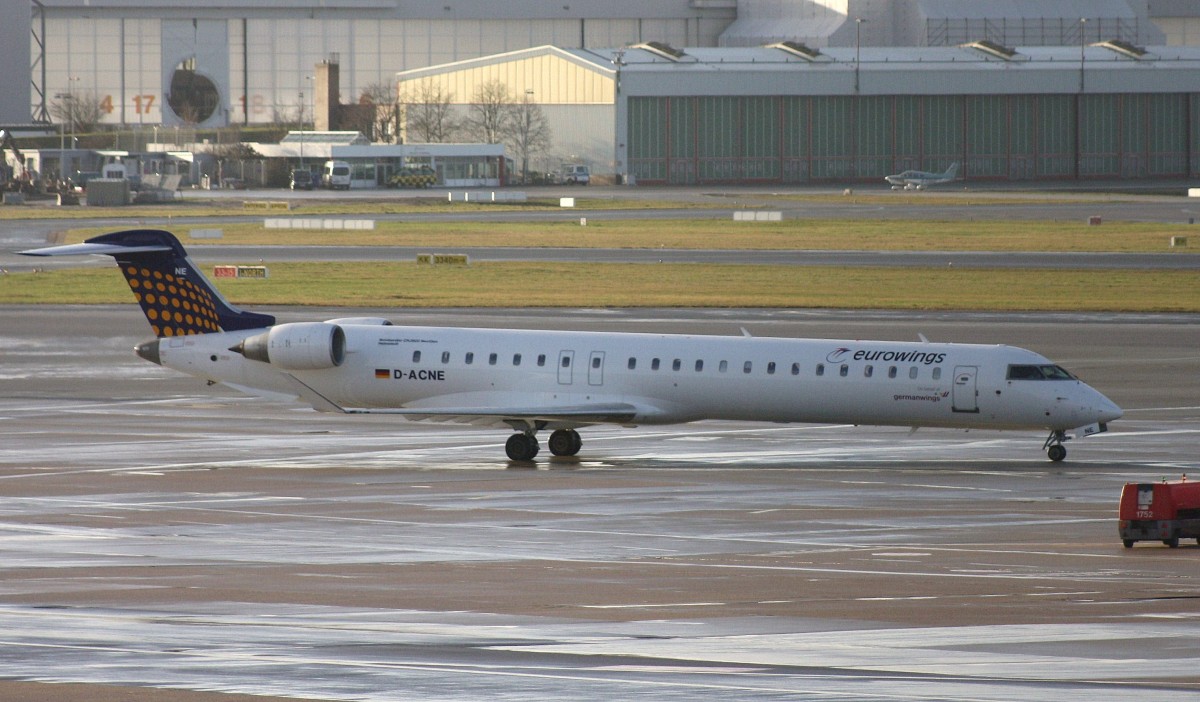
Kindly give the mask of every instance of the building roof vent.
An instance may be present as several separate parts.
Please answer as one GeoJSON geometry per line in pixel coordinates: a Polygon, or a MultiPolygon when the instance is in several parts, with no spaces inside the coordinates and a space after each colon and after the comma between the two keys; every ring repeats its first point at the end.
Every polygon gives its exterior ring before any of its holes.
{"type": "Polygon", "coordinates": [[[635,45],[633,48],[641,49],[673,62],[678,62],[687,55],[684,51],[675,48],[664,42],[652,41],[635,45]]]}
{"type": "Polygon", "coordinates": [[[1136,60],[1140,60],[1152,58],[1144,47],[1137,46],[1127,42],[1118,39],[1114,39],[1094,44],[1094,46],[1102,47],[1121,55],[1136,60]]]}
{"type": "Polygon", "coordinates": [[[962,48],[970,48],[992,57],[1001,59],[1007,61],[1012,61],[1024,58],[1015,49],[987,40],[981,40],[961,45],[962,48]]]}
{"type": "Polygon", "coordinates": [[[828,57],[822,54],[819,49],[813,48],[799,42],[789,40],[768,45],[766,48],[771,48],[783,51],[791,55],[805,60],[811,62],[822,60],[828,60],[828,57]]]}

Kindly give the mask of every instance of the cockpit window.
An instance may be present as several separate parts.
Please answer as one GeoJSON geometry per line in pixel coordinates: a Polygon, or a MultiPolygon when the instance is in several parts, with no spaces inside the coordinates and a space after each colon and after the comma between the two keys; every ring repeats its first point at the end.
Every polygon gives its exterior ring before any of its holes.
{"type": "Polygon", "coordinates": [[[1071,373],[1059,366],[1053,365],[1012,365],[1008,366],[1007,380],[1074,380],[1075,378],[1071,373]]]}

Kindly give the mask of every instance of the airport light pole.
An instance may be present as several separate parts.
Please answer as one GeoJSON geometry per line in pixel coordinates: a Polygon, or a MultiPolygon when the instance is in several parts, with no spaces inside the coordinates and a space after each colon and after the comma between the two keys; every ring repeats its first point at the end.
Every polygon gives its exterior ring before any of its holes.
{"type": "Polygon", "coordinates": [[[615,184],[628,184],[627,153],[621,139],[622,134],[628,133],[627,122],[627,113],[622,103],[621,69],[625,64],[625,48],[621,47],[615,51],[611,60],[614,67],[614,163],[614,176],[615,184]]]}
{"type": "Polygon", "coordinates": [[[860,16],[855,18],[856,33],[854,81],[854,92],[857,96],[860,90],[860,77],[859,73],[860,65],[861,41],[861,26],[866,20],[860,16]]]}
{"type": "MultiPolygon", "coordinates": [[[[304,148],[306,139],[305,139],[303,119],[303,110],[307,105],[303,90],[300,94],[301,108],[301,118],[299,127],[300,131],[300,165],[302,169],[306,167],[305,161],[304,148]]],[[[314,78],[310,75],[305,76],[306,85],[311,85],[314,78]]],[[[315,128],[315,102],[313,108],[314,130],[315,128]]],[[[315,99],[315,89],[310,89],[310,94],[313,94],[315,99]]]]}
{"type": "Polygon", "coordinates": [[[303,168],[305,164],[304,149],[304,142],[305,142],[303,130],[303,115],[304,93],[302,90],[299,94],[301,105],[301,111],[298,135],[300,142],[300,167],[303,168]]]}
{"type": "Polygon", "coordinates": [[[1084,69],[1085,63],[1086,29],[1087,18],[1080,18],[1080,93],[1082,94],[1085,90],[1085,73],[1084,69]]]}

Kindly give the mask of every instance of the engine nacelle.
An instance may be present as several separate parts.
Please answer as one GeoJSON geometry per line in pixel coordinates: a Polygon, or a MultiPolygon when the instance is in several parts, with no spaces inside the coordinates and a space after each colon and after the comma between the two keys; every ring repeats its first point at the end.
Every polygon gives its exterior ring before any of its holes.
{"type": "Polygon", "coordinates": [[[340,366],[345,359],[346,349],[345,333],[340,326],[318,322],[314,323],[294,323],[277,325],[259,334],[247,338],[232,349],[249,359],[270,364],[286,370],[319,370],[340,366]]]}

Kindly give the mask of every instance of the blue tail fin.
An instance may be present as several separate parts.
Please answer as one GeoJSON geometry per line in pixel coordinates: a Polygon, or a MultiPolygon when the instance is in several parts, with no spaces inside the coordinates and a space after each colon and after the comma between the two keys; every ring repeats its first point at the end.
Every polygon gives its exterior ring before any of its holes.
{"type": "Polygon", "coordinates": [[[227,302],[191,262],[183,246],[173,234],[162,230],[140,229],[112,233],[92,238],[83,244],[53,247],[21,253],[44,256],[82,254],[105,254],[114,256],[157,337],[168,337],[268,327],[275,323],[274,316],[240,310],[227,302]]]}

